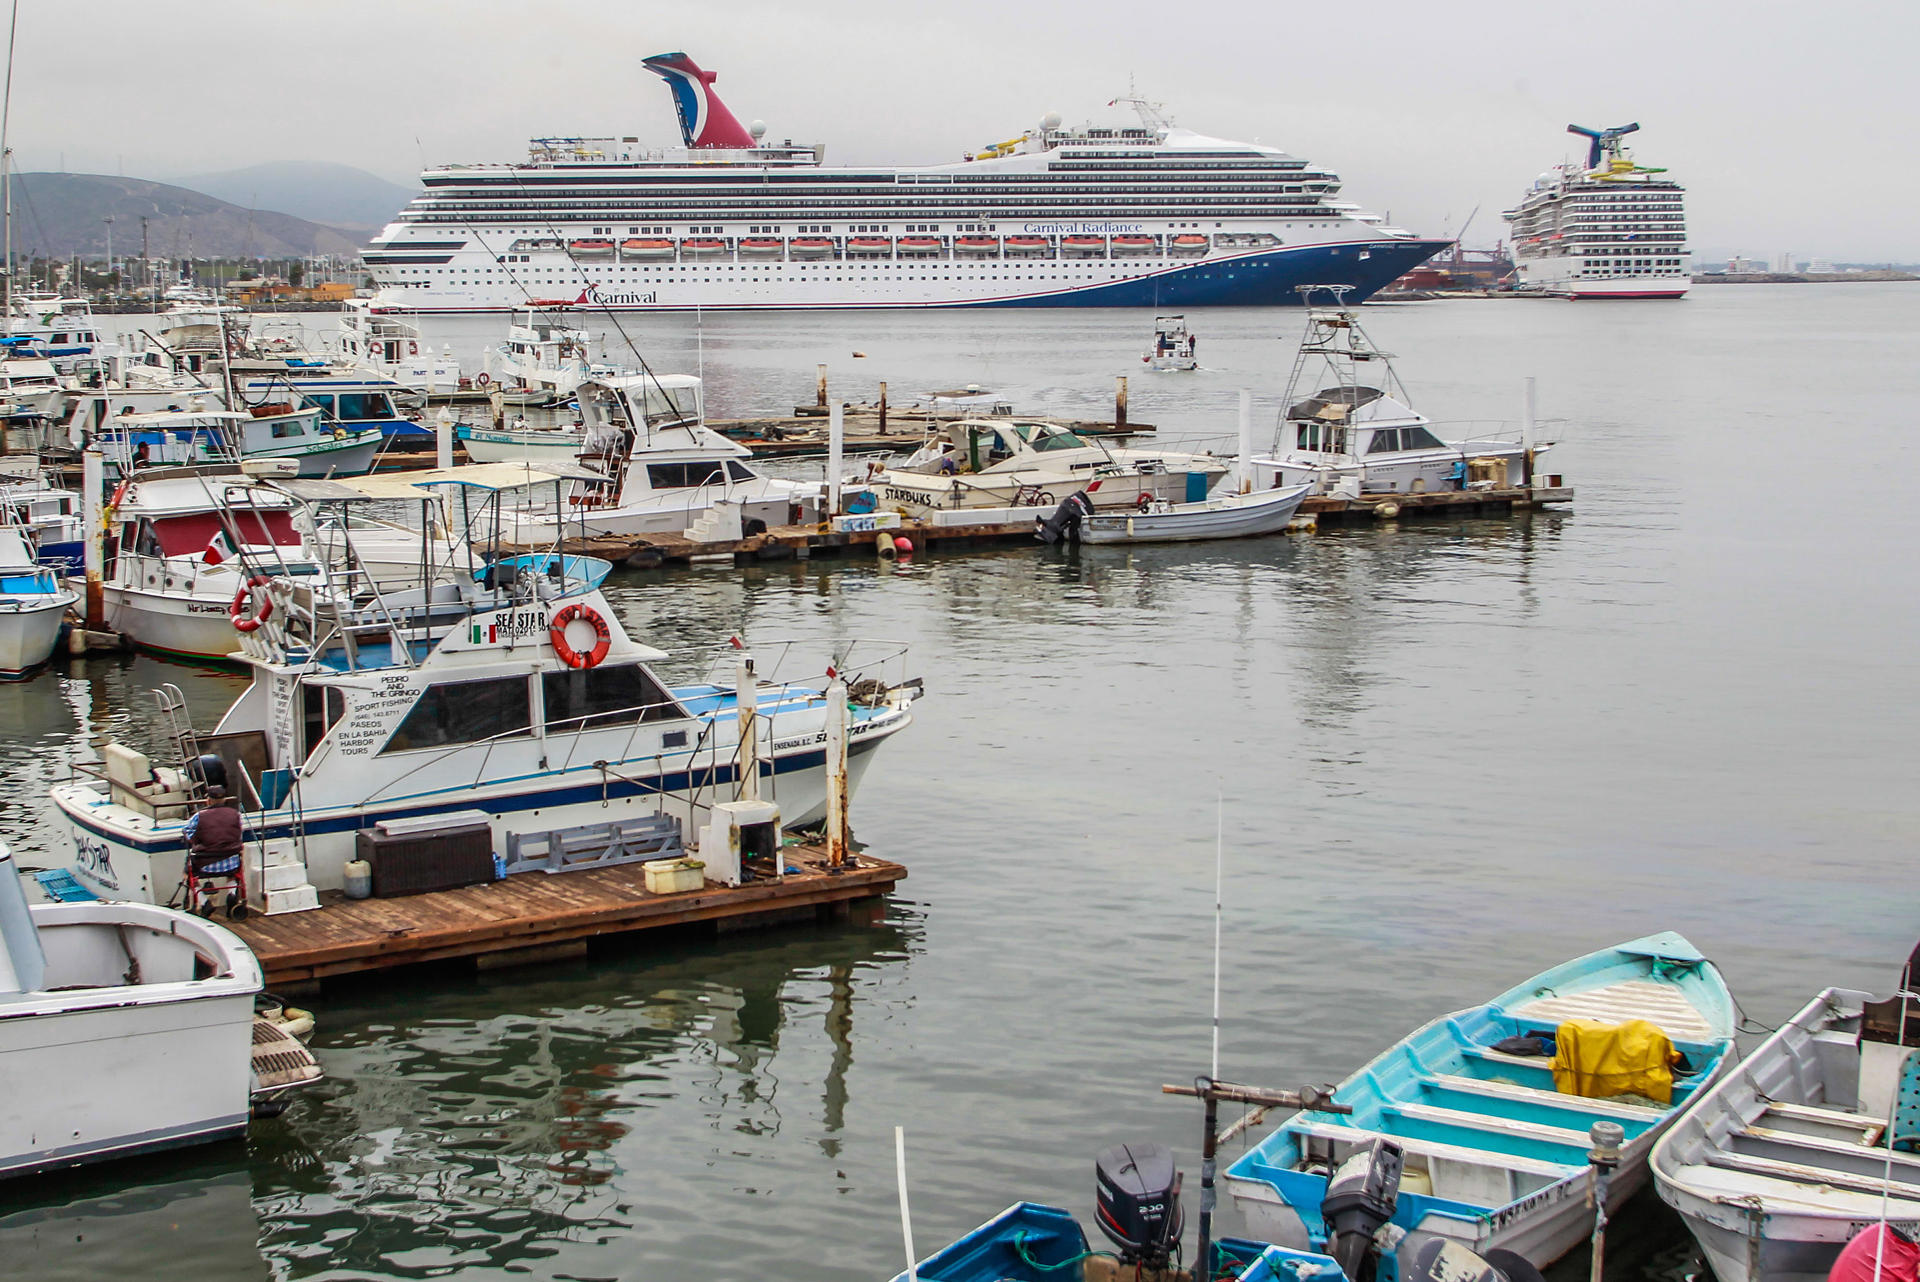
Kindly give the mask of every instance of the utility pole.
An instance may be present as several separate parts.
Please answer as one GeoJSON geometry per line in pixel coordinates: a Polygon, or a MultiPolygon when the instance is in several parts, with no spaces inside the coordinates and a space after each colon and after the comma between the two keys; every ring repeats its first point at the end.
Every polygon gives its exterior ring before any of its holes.
{"type": "Polygon", "coordinates": [[[153,285],[153,274],[149,254],[148,229],[148,216],[141,216],[142,244],[142,270],[147,279],[150,293],[153,285]]]}
{"type": "Polygon", "coordinates": [[[113,214],[106,214],[103,219],[106,226],[106,275],[109,279],[108,288],[113,289],[112,281],[113,271],[112,226],[115,220],[113,214]]]}

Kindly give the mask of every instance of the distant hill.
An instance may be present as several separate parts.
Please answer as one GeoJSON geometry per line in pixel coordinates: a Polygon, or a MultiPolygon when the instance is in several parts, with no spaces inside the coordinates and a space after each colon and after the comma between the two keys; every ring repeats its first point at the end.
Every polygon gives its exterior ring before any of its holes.
{"type": "Polygon", "coordinates": [[[106,246],[105,216],[112,215],[116,256],[141,252],[141,217],[147,218],[147,242],[153,257],[283,257],[356,252],[373,233],[370,229],[331,226],[267,209],[251,209],[187,188],[137,179],[88,174],[24,173],[13,179],[13,242],[16,254],[67,256],[104,253],[106,246]]]}
{"type": "Polygon", "coordinates": [[[369,172],[341,164],[290,161],[262,164],[226,172],[180,178],[179,184],[246,208],[273,209],[318,223],[356,228],[380,228],[418,193],[369,172]]]}

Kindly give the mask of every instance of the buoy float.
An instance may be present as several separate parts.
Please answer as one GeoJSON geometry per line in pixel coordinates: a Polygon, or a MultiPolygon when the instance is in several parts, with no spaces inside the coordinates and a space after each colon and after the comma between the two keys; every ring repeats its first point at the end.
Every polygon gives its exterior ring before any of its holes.
{"type": "Polygon", "coordinates": [[[897,554],[904,557],[911,557],[914,552],[914,546],[910,539],[904,536],[894,538],[894,544],[897,554]]]}
{"type": "Polygon", "coordinates": [[[893,559],[898,552],[893,538],[882,533],[875,541],[876,554],[882,559],[893,559]]]}
{"type": "Polygon", "coordinates": [[[1400,506],[1397,502],[1387,501],[1374,506],[1374,514],[1377,519],[1388,520],[1395,519],[1400,513],[1400,506]]]}
{"type": "Polygon", "coordinates": [[[853,358],[866,358],[866,353],[862,351],[856,350],[851,353],[853,358]]]}

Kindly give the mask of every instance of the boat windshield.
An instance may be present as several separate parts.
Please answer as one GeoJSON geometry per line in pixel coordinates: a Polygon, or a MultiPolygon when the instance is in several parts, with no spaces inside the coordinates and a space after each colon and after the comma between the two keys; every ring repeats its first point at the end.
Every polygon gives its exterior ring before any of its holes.
{"type": "Polygon", "coordinates": [[[1023,425],[1015,430],[1034,452],[1042,452],[1086,448],[1087,442],[1069,430],[1045,424],[1023,425]]]}
{"type": "Polygon", "coordinates": [[[319,407],[327,417],[336,421],[394,420],[398,416],[386,393],[374,391],[333,394],[319,393],[304,394],[302,398],[305,407],[319,407]]]}
{"type": "MultiPolygon", "coordinates": [[[[161,554],[168,557],[203,554],[213,542],[216,534],[223,528],[218,514],[207,512],[157,518],[152,523],[153,532],[158,539],[161,554]]],[[[302,537],[293,526],[291,514],[287,509],[255,510],[236,508],[229,513],[242,541],[249,545],[298,546],[302,537]]]]}
{"type": "Polygon", "coordinates": [[[664,387],[650,381],[644,391],[644,412],[649,422],[660,419],[697,419],[700,414],[700,389],[696,387],[664,387]]]}

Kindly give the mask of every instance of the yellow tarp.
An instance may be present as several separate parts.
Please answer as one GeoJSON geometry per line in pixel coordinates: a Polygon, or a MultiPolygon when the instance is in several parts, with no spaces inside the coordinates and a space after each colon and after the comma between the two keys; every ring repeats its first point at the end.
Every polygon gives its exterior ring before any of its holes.
{"type": "Polygon", "coordinates": [[[1625,1094],[1641,1095],[1663,1104],[1672,1103],[1672,1068],[1677,1059],[1670,1040],[1656,1025],[1644,1020],[1631,1020],[1615,1025],[1580,1019],[1562,1021],[1555,1034],[1556,1052],[1551,1064],[1556,1088],[1560,1093],[1600,1099],[1625,1094]]]}

